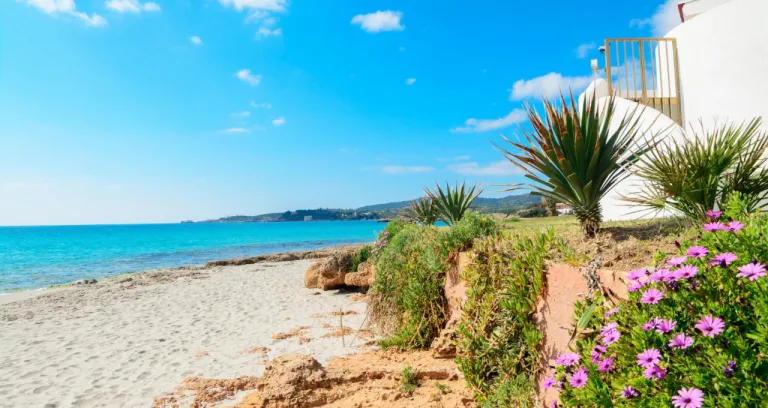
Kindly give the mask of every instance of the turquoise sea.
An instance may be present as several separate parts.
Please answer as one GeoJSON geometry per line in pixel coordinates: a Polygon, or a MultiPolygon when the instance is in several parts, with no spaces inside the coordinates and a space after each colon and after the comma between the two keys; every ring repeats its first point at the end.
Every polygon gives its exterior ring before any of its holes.
{"type": "Polygon", "coordinates": [[[159,268],[202,264],[209,261],[287,251],[311,249],[335,245],[373,241],[385,224],[369,221],[346,221],[340,222],[230,223],[64,226],[0,227],[0,293],[68,283],[83,279],[98,279],[108,276],[159,268]]]}

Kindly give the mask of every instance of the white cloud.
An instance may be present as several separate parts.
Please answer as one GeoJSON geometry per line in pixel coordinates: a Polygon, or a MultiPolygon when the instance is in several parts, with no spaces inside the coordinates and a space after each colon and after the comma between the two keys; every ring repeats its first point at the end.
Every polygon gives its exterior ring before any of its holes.
{"type": "Polygon", "coordinates": [[[435,168],[428,166],[407,166],[391,165],[389,166],[383,166],[379,168],[381,172],[388,174],[399,174],[420,173],[432,172],[435,168]]]}
{"type": "Polygon", "coordinates": [[[515,82],[510,96],[510,100],[521,100],[529,98],[553,98],[558,96],[562,93],[567,94],[572,91],[575,92],[585,89],[594,79],[590,76],[583,76],[571,77],[563,76],[559,73],[553,72],[542,76],[528,80],[521,79],[515,82]]]}
{"type": "Polygon", "coordinates": [[[278,118],[273,120],[272,123],[276,127],[284,125],[286,123],[286,119],[284,117],[280,117],[278,118]]]}
{"type": "Polygon", "coordinates": [[[268,11],[273,12],[284,12],[288,4],[288,0],[219,0],[220,4],[226,7],[230,6],[234,8],[238,11],[246,10],[264,12],[268,11]]]}
{"type": "Polygon", "coordinates": [[[403,13],[398,11],[377,11],[374,13],[354,15],[350,23],[360,25],[361,29],[370,33],[376,33],[384,31],[401,31],[405,30],[405,26],[401,24],[401,20],[403,13]]]}
{"type": "Polygon", "coordinates": [[[586,44],[581,44],[577,47],[575,51],[578,58],[582,59],[587,57],[591,51],[595,50],[597,48],[597,44],[593,43],[584,43],[586,44]]]}
{"type": "Polygon", "coordinates": [[[277,22],[277,19],[274,17],[267,17],[262,20],[262,25],[266,27],[274,26],[277,22]]]}
{"type": "Polygon", "coordinates": [[[230,114],[230,115],[234,117],[238,117],[242,118],[249,117],[251,114],[251,112],[246,110],[247,111],[234,112],[230,114]]]}
{"type": "Polygon", "coordinates": [[[263,26],[261,27],[260,27],[257,33],[259,37],[281,36],[282,34],[282,30],[283,29],[279,28],[273,30],[263,26]]]}
{"type": "Polygon", "coordinates": [[[457,156],[448,158],[438,158],[437,160],[441,162],[460,161],[466,161],[471,159],[471,156],[467,155],[461,155],[457,156]]]}
{"type": "Polygon", "coordinates": [[[233,127],[235,128],[231,128],[220,130],[219,133],[226,134],[233,134],[250,133],[250,130],[240,127],[233,127]]]}
{"type": "Polygon", "coordinates": [[[668,0],[658,6],[654,14],[650,17],[642,19],[632,19],[629,24],[630,28],[643,28],[650,25],[651,29],[652,35],[656,37],[664,37],[668,32],[681,23],[678,7],[679,0],[668,0]]]}
{"type": "Polygon", "coordinates": [[[200,37],[196,36],[191,36],[189,39],[192,44],[198,46],[202,46],[203,44],[203,42],[200,37]]]}
{"type": "Polygon", "coordinates": [[[448,165],[447,168],[452,171],[461,175],[484,176],[498,176],[519,175],[524,174],[520,169],[510,162],[506,160],[502,160],[500,161],[492,162],[485,166],[481,166],[476,162],[471,162],[448,165]]]}
{"type": "Polygon", "coordinates": [[[245,82],[252,86],[255,86],[259,84],[261,80],[261,75],[253,75],[249,69],[242,69],[235,74],[237,78],[244,82],[245,82]]]}
{"type": "Polygon", "coordinates": [[[466,132],[485,132],[504,128],[520,122],[524,122],[527,118],[527,114],[525,110],[519,109],[513,109],[510,113],[503,117],[495,119],[480,119],[470,118],[465,121],[464,126],[451,129],[451,132],[463,133],[466,132]]]}
{"type": "Polygon", "coordinates": [[[95,13],[90,15],[86,13],[77,11],[75,1],[73,0],[27,0],[28,5],[39,9],[47,14],[55,15],[58,14],[64,14],[72,16],[83,21],[90,26],[98,27],[107,25],[107,20],[101,16],[95,13]]]}
{"type": "Polygon", "coordinates": [[[416,82],[416,78],[407,78],[405,82],[406,85],[412,85],[416,82]]]}
{"type": "Polygon", "coordinates": [[[272,109],[272,105],[271,104],[266,102],[260,103],[256,103],[252,101],[251,100],[250,105],[251,107],[259,109],[259,108],[268,109],[272,109]]]}
{"type": "Polygon", "coordinates": [[[138,0],[110,0],[104,3],[106,7],[112,10],[120,13],[124,13],[128,12],[137,14],[143,11],[148,12],[161,12],[161,7],[157,3],[151,2],[142,3],[138,0]]]}

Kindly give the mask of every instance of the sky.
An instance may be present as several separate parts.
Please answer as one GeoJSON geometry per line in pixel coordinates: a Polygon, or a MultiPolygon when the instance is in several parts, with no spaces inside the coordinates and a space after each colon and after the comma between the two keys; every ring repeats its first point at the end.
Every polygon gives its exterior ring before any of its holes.
{"type": "Polygon", "coordinates": [[[422,197],[424,186],[465,181],[487,186],[484,196],[506,195],[498,185],[522,182],[522,174],[495,151],[492,143],[502,143],[501,135],[516,139],[526,127],[525,103],[534,107],[563,90],[578,93],[592,81],[589,59],[601,57],[596,47],[607,37],[639,37],[662,35],[677,23],[675,0],[509,1],[307,0],[107,0],[1,0],[0,5],[0,225],[50,225],[177,222],[309,208],[347,208],[422,197]]]}

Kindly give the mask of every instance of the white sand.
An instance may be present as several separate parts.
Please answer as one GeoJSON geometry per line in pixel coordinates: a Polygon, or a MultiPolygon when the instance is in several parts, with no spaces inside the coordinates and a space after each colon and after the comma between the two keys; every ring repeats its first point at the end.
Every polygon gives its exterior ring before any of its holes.
{"type": "Polygon", "coordinates": [[[10,303],[0,304],[0,407],[150,407],[154,397],[173,390],[187,376],[226,378],[262,374],[264,363],[262,355],[243,352],[259,345],[269,348],[268,358],[291,352],[310,354],[324,364],[334,357],[359,351],[360,339],[351,347],[342,347],[340,338],[321,338],[330,331],[324,324],[339,325],[338,317],[328,317],[327,313],[340,310],[356,310],[357,315],[344,316],[344,325],[358,330],[364,320],[365,303],[351,301],[353,294],[333,291],[323,292],[303,288],[303,275],[310,261],[288,262],[136,274],[131,281],[113,279],[92,286],[52,292],[10,303]],[[295,338],[272,340],[274,334],[288,331],[299,326],[312,326],[306,336],[313,340],[301,346],[295,338]]]}

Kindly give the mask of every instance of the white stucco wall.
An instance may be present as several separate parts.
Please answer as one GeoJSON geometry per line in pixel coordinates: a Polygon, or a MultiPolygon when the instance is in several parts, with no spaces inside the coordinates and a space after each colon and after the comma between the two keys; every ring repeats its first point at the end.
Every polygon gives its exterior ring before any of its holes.
{"type": "Polygon", "coordinates": [[[678,26],[665,36],[677,38],[684,122],[698,126],[699,119],[709,128],[716,120],[721,124],[729,121],[742,122],[761,115],[764,119],[763,128],[768,131],[768,30],[764,27],[768,19],[768,0],[732,0],[709,10],[678,26]]]}

